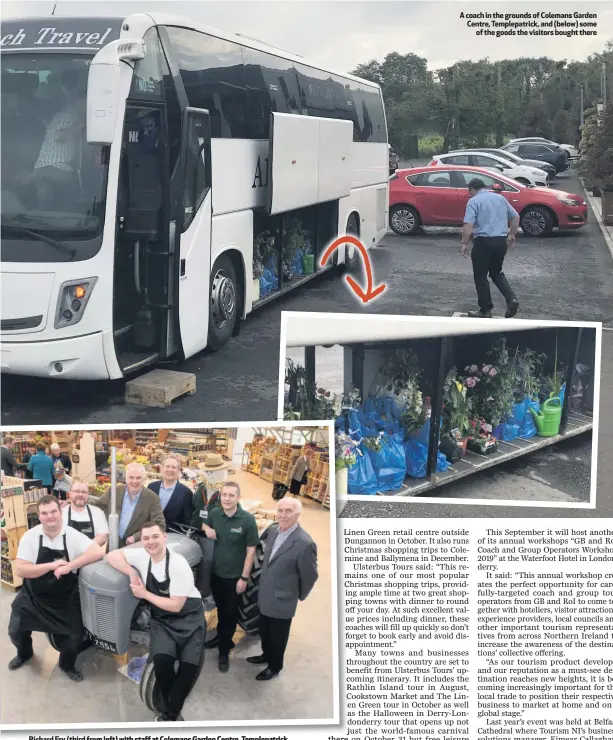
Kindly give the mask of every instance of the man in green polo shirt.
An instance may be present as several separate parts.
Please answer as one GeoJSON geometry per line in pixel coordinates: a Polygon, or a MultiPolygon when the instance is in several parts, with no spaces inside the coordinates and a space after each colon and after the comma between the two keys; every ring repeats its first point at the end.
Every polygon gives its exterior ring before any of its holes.
{"type": "Polygon", "coordinates": [[[232,639],[237,626],[240,595],[245,591],[250,575],[259,538],[255,518],[239,506],[240,486],[235,482],[228,482],[223,485],[220,496],[221,506],[211,508],[208,512],[208,523],[202,523],[202,529],[208,538],[214,539],[215,543],[211,581],[211,588],[217,609],[218,619],[217,636],[206,644],[206,648],[219,647],[219,670],[226,673],[229,668],[229,652],[234,646],[232,639]]]}

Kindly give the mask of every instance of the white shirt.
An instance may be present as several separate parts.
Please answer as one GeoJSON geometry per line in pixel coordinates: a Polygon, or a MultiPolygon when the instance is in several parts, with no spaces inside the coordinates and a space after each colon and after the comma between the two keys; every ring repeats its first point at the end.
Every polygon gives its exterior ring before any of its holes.
{"type": "MultiPolygon", "coordinates": [[[[195,588],[193,574],[188,562],[183,556],[177,553],[170,552],[169,563],[169,575],[170,581],[169,596],[195,598],[201,599],[201,593],[195,588]]],[[[148,568],[152,559],[141,544],[124,548],[122,552],[127,562],[139,571],[142,581],[146,584],[148,568]]],[[[166,553],[163,558],[157,563],[152,563],[151,572],[156,581],[163,582],[165,578],[166,553]]]]}
{"type": "Polygon", "coordinates": [[[43,535],[42,543],[44,547],[60,551],[63,551],[63,537],[66,533],[66,546],[69,558],[71,561],[83,554],[92,544],[92,541],[85,535],[70,527],[63,526],[62,530],[59,535],[52,540],[43,533],[43,529],[41,523],[26,532],[20,540],[16,558],[35,564],[38,558],[40,534],[43,535]]]}
{"type": "Polygon", "coordinates": [[[81,100],[56,114],[47,127],[45,138],[41,147],[38,159],[34,167],[35,169],[46,166],[51,166],[69,172],[77,171],[77,149],[79,133],[79,127],[83,128],[85,121],[85,102],[81,100]]]}
{"type": "MultiPolygon", "coordinates": [[[[94,536],[105,534],[109,534],[109,526],[105,514],[100,508],[90,504],[89,507],[92,517],[94,529],[94,536]]],[[[61,510],[64,526],[68,526],[68,515],[71,510],[71,520],[78,522],[89,522],[89,516],[86,506],[81,513],[71,508],[71,506],[67,506],[61,510]]]]}

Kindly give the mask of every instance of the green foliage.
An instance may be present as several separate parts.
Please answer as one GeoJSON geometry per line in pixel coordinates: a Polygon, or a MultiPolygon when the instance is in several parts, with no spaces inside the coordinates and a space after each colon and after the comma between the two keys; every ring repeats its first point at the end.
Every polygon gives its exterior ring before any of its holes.
{"type": "MultiPolygon", "coordinates": [[[[552,60],[546,57],[524,57],[493,62],[488,59],[466,60],[433,72],[428,70],[428,60],[417,55],[392,52],[381,61],[372,60],[357,67],[354,73],[381,85],[386,105],[390,143],[399,153],[409,154],[415,136],[420,137],[419,154],[425,157],[453,148],[465,146],[501,146],[507,136],[542,136],[574,144],[579,136],[580,108],[579,84],[583,85],[586,118],[600,92],[601,60],[594,55],[585,61],[552,60]]],[[[613,69],[613,42],[608,41],[601,56],[613,69]]]]}
{"type": "Polygon", "coordinates": [[[445,430],[447,432],[457,429],[461,438],[468,436],[471,429],[471,421],[473,418],[473,400],[468,397],[467,388],[461,381],[458,375],[457,367],[453,367],[448,373],[444,382],[443,395],[445,430]]]}
{"type": "Polygon", "coordinates": [[[603,115],[600,123],[589,130],[586,126],[583,133],[586,143],[582,148],[580,165],[581,172],[585,173],[589,180],[604,191],[613,191],[613,112],[610,105],[603,115]]]}

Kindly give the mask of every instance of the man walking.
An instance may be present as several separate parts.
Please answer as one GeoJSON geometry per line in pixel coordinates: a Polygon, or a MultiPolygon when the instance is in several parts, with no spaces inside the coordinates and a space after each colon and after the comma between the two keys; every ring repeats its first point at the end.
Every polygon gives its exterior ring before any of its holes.
{"type": "Polygon", "coordinates": [[[191,490],[179,481],[181,470],[179,459],[173,455],[169,455],[163,461],[161,467],[162,480],[150,483],[148,488],[159,496],[166,523],[167,530],[174,525],[189,525],[192,513],[192,501],[193,495],[191,490]]]}
{"type": "Polygon", "coordinates": [[[519,215],[501,194],[486,189],[485,183],[480,178],[473,178],[467,186],[471,197],[467,204],[462,233],[461,254],[467,259],[469,254],[468,245],[472,236],[473,246],[471,256],[474,279],[478,297],[479,311],[467,313],[470,317],[483,318],[491,318],[493,307],[488,279],[488,275],[506,300],[507,306],[505,317],[510,318],[516,315],[519,305],[516,297],[502,269],[507,249],[515,246],[515,236],[519,226],[519,215]]]}
{"type": "Polygon", "coordinates": [[[239,506],[240,486],[235,482],[228,482],[223,485],[220,496],[221,506],[212,508],[208,513],[208,523],[202,522],[202,529],[208,538],[215,540],[211,584],[211,588],[217,609],[218,619],[217,636],[205,644],[207,648],[219,647],[219,671],[226,673],[229,669],[229,652],[234,646],[233,637],[238,621],[238,612],[240,596],[246,589],[252,568],[259,537],[255,518],[239,506]]]}
{"type": "Polygon", "coordinates": [[[140,531],[140,537],[143,547],[126,548],[110,552],[107,557],[109,564],[130,577],[133,596],[149,602],[151,612],[151,633],[150,658],[153,662],[156,679],[162,699],[158,721],[182,721],[181,709],[195,683],[202,664],[206,631],[203,603],[199,592],[195,587],[192,571],[188,562],[182,555],[170,551],[167,547],[167,536],[163,524],[147,521],[140,531]],[[140,578],[132,571],[132,566],[138,570],[140,578]],[[175,663],[178,659],[178,669],[175,673],[175,663]]]}
{"type": "Polygon", "coordinates": [[[78,568],[101,559],[105,552],[98,544],[76,530],[63,524],[59,502],[54,496],[45,495],[36,503],[40,524],[26,531],[20,541],[14,567],[15,573],[24,579],[22,588],[13,601],[9,627],[9,637],[17,649],[17,655],[8,663],[9,670],[17,670],[33,656],[32,631],[52,633],[59,648],[59,667],[71,681],[81,681],[83,676],[74,666],[83,641],[83,630],[78,579],[78,568]]]}
{"type": "MultiPolygon", "coordinates": [[[[126,486],[117,486],[117,512],[119,516],[119,533],[120,547],[131,544],[139,540],[141,527],[148,521],[154,521],[165,527],[165,520],[160,501],[159,496],[144,485],[146,477],[146,471],[143,465],[133,462],[126,467],[126,486]]],[[[110,490],[99,498],[92,498],[91,503],[102,508],[108,516],[110,509],[110,490]]]]}
{"type": "Polygon", "coordinates": [[[287,646],[292,619],[296,611],[297,603],[306,599],[318,578],[316,544],[298,523],[303,506],[299,499],[285,498],[278,502],[277,511],[278,528],[272,525],[266,538],[266,549],[260,577],[259,592],[261,655],[246,658],[249,663],[258,665],[267,664],[266,668],[256,676],[256,680],[269,680],[278,675],[283,668],[284,654],[287,646]]]}
{"type": "Polygon", "coordinates": [[[73,480],[68,495],[70,503],[62,508],[62,514],[64,525],[73,528],[85,535],[90,539],[94,539],[101,546],[105,546],[109,535],[109,526],[103,511],[99,508],[89,505],[89,486],[85,481],[73,480]]]}

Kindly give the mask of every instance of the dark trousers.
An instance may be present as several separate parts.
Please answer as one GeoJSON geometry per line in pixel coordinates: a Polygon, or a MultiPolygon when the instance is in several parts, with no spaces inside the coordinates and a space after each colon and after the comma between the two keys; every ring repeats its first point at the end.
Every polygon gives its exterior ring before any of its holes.
{"type": "Polygon", "coordinates": [[[175,657],[163,654],[154,655],[154,669],[156,678],[164,704],[166,714],[170,719],[175,720],[181,711],[185,701],[194,686],[200,670],[200,666],[180,661],[176,674],[174,669],[175,657]]]}
{"type": "Polygon", "coordinates": [[[488,275],[506,300],[507,304],[516,298],[514,293],[502,269],[507,250],[507,242],[506,237],[475,237],[471,256],[474,279],[478,297],[478,301],[481,311],[490,311],[493,307],[488,279],[488,275]]]}
{"type": "Polygon", "coordinates": [[[237,627],[238,619],[238,611],[240,595],[236,593],[236,586],[239,579],[225,578],[221,578],[213,574],[211,578],[211,588],[217,610],[218,620],[217,632],[219,639],[219,656],[227,656],[233,645],[232,639],[237,627]]]}
{"type": "MultiPolygon", "coordinates": [[[[60,667],[65,670],[73,670],[75,666],[75,662],[82,643],[82,635],[63,635],[55,634],[55,643],[59,649],[59,659],[58,663],[60,667]]],[[[23,630],[19,628],[19,620],[12,616],[9,623],[9,637],[17,650],[17,654],[23,658],[28,658],[33,655],[32,632],[27,630],[23,630]]]]}
{"type": "Polygon", "coordinates": [[[259,627],[262,649],[262,654],[268,665],[271,670],[278,673],[282,670],[284,655],[288,641],[292,619],[285,619],[273,618],[260,614],[260,627],[259,627]]]}

